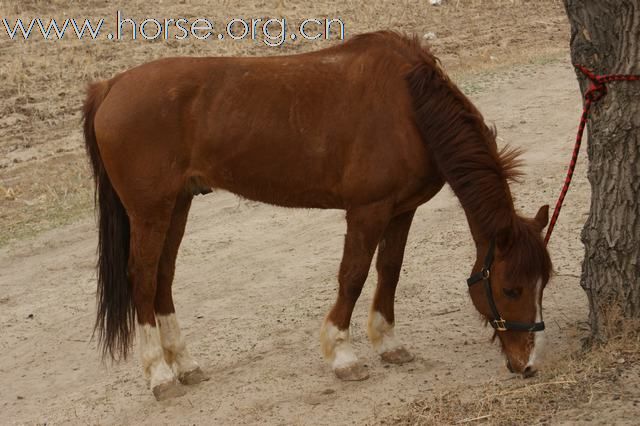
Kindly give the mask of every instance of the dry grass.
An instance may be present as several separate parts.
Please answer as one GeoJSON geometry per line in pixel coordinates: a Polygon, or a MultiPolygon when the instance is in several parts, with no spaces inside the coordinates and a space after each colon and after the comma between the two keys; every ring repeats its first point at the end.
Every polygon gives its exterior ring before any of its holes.
{"type": "Polygon", "coordinates": [[[564,421],[576,422],[585,421],[606,422],[606,411],[615,408],[622,412],[640,411],[640,390],[637,385],[640,374],[640,321],[617,321],[617,329],[610,330],[607,343],[583,348],[549,365],[536,378],[525,380],[518,378],[505,381],[491,381],[476,387],[453,389],[433,398],[415,401],[398,414],[380,420],[378,424],[411,425],[473,424],[479,423],[497,425],[560,423],[564,421]]]}

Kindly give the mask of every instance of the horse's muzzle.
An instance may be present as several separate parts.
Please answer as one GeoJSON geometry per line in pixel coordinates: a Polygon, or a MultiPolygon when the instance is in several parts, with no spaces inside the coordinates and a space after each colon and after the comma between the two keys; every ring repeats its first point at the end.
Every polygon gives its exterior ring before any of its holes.
{"type": "Polygon", "coordinates": [[[535,376],[537,372],[537,370],[532,366],[527,366],[524,370],[522,374],[523,378],[530,378],[535,376]]]}
{"type": "MultiPolygon", "coordinates": [[[[537,372],[536,368],[532,366],[527,366],[522,373],[523,378],[530,378],[535,376],[537,372]]],[[[512,373],[516,373],[516,372],[513,368],[509,360],[506,361],[506,366],[508,370],[512,373]]]]}

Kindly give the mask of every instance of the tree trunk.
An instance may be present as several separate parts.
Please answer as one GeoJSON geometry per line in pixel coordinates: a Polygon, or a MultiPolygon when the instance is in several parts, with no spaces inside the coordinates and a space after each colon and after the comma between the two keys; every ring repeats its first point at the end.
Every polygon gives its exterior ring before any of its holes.
{"type": "MultiPolygon", "coordinates": [[[[590,213],[581,235],[585,248],[581,284],[588,296],[590,308],[589,320],[593,339],[601,341],[614,332],[622,318],[640,318],[640,81],[607,83],[608,94],[592,106],[588,126],[588,151],[589,161],[588,178],[591,185],[591,200],[590,213]]],[[[599,74],[640,74],[640,0],[563,0],[571,26],[571,57],[574,64],[581,64],[599,74]]],[[[578,78],[583,95],[589,84],[588,80],[578,71],[578,78]]]]}

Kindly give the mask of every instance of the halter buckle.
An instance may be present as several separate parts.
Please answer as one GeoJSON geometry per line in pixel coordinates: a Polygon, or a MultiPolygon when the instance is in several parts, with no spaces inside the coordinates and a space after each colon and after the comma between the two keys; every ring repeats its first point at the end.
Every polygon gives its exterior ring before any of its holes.
{"type": "Polygon", "coordinates": [[[506,321],[504,319],[500,318],[498,319],[494,319],[492,322],[492,323],[494,327],[497,331],[507,331],[506,325],[506,321]]]}
{"type": "Polygon", "coordinates": [[[490,277],[490,269],[484,268],[483,268],[482,272],[482,276],[484,280],[488,280],[490,277]]]}

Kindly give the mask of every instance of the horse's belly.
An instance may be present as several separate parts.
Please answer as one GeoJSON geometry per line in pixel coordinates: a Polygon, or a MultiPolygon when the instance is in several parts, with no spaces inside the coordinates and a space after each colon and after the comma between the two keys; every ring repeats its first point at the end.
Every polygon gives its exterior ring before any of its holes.
{"type": "Polygon", "coordinates": [[[285,164],[279,164],[269,160],[269,155],[256,162],[230,161],[219,163],[209,168],[208,180],[213,188],[224,189],[246,198],[253,200],[286,207],[315,208],[343,208],[343,200],[338,177],[317,163],[311,162],[292,161],[285,164]]]}

